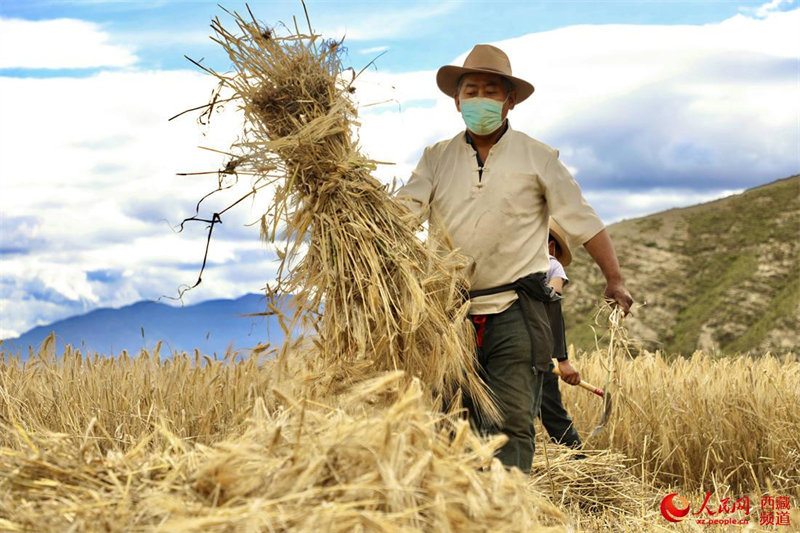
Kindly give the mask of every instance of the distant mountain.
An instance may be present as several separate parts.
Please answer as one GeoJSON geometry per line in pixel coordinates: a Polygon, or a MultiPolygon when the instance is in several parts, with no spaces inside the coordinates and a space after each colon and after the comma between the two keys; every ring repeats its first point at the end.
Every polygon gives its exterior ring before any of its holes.
{"type": "MultiPolygon", "coordinates": [[[[748,190],[742,193],[715,201],[621,222],[608,226],[628,286],[637,302],[647,304],[634,310],[634,316],[625,321],[631,337],[641,341],[646,348],[687,355],[698,349],[713,353],[751,352],[755,354],[796,352],[800,346],[800,179],[798,175],[748,190]]],[[[582,348],[594,346],[591,322],[605,283],[602,274],[583,249],[574,252],[574,262],[566,271],[572,282],[567,288],[564,304],[568,341],[582,348]]]]}
{"type": "Polygon", "coordinates": [[[249,294],[234,300],[213,300],[183,307],[175,307],[155,302],[143,301],[117,309],[104,308],[34,328],[17,338],[4,340],[0,351],[27,356],[29,345],[35,350],[51,332],[55,332],[58,354],[67,343],[87,354],[119,355],[124,349],[133,355],[143,348],[152,349],[159,340],[163,341],[161,354],[185,351],[192,354],[196,347],[203,354],[222,356],[231,345],[235,349],[246,349],[268,341],[273,345],[280,345],[285,336],[275,316],[246,317],[241,315],[265,312],[267,307],[264,296],[249,294]]]}

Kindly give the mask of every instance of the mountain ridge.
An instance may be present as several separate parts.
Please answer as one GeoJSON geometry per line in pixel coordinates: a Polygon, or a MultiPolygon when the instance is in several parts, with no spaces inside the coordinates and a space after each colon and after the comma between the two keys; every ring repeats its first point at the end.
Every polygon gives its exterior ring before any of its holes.
{"type": "Polygon", "coordinates": [[[199,350],[205,354],[223,354],[229,349],[246,350],[262,343],[280,344],[283,340],[283,332],[274,316],[249,317],[244,315],[266,312],[267,306],[264,295],[248,294],[234,299],[215,299],[177,308],[157,301],[140,301],[118,308],[99,308],[80,315],[76,315],[42,326],[35,327],[16,338],[3,340],[0,350],[7,353],[17,353],[26,358],[30,346],[34,350],[54,331],[57,354],[67,343],[85,353],[97,353],[105,355],[119,354],[123,351],[136,352],[142,349],[152,349],[159,340],[170,353],[199,350]]]}
{"type": "MultiPolygon", "coordinates": [[[[677,208],[609,225],[608,230],[614,242],[627,286],[639,304],[626,322],[631,337],[648,349],[689,355],[696,350],[718,353],[784,353],[794,351],[800,342],[798,307],[800,295],[800,174],[747,189],[739,194],[683,208],[677,208]]],[[[594,347],[592,321],[605,281],[585,250],[573,250],[575,259],[567,272],[571,279],[564,303],[568,340],[580,348],[594,347]]]]}

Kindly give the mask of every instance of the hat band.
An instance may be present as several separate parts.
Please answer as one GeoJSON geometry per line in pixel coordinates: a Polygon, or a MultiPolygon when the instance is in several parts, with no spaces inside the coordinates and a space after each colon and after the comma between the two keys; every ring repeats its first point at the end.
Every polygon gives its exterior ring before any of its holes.
{"type": "Polygon", "coordinates": [[[511,74],[492,67],[475,66],[475,67],[465,65],[465,66],[461,68],[476,70],[478,70],[489,71],[494,72],[503,76],[511,76],[511,74]]]}

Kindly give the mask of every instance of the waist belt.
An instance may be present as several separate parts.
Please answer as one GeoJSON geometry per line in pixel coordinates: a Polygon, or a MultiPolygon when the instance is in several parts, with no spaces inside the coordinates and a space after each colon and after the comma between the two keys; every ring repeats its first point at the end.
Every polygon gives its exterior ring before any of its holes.
{"type": "Polygon", "coordinates": [[[473,299],[478,297],[496,294],[513,290],[519,294],[521,292],[534,299],[546,302],[558,301],[562,298],[553,288],[546,284],[546,274],[543,272],[536,272],[520,278],[511,283],[495,287],[469,291],[469,298],[473,299]]]}
{"type": "MultiPolygon", "coordinates": [[[[538,272],[520,278],[511,283],[491,288],[474,290],[469,292],[470,299],[514,290],[518,295],[522,311],[531,341],[531,358],[535,371],[547,372],[551,363],[554,345],[550,322],[548,317],[550,313],[548,309],[554,305],[560,309],[560,301],[562,297],[551,287],[546,283],[546,273],[538,272]],[[543,302],[538,308],[534,303],[534,299],[543,302]]],[[[472,315],[471,319],[476,330],[476,345],[482,347],[487,315],[472,315]]]]}

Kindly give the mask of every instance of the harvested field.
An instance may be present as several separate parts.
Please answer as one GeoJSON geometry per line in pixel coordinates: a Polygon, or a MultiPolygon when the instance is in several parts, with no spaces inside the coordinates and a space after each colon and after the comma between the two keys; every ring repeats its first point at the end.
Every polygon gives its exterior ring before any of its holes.
{"type": "MultiPolygon", "coordinates": [[[[736,492],[758,491],[766,493],[771,485],[800,496],[800,400],[800,363],[792,356],[778,358],[767,353],[760,357],[713,357],[697,351],[690,357],[667,358],[660,354],[646,353],[634,358],[622,358],[617,363],[613,388],[616,392],[613,417],[607,427],[591,445],[596,448],[618,450],[627,456],[644,459],[639,474],[656,479],[660,482],[696,489],[702,487],[725,486],[736,492]]],[[[587,381],[602,383],[605,375],[602,353],[595,352],[575,358],[587,381]]],[[[565,404],[570,412],[580,413],[596,411],[595,398],[568,387],[565,404]]],[[[591,420],[578,422],[583,434],[589,434],[591,420]]]]}
{"type": "MultiPolygon", "coordinates": [[[[144,352],[134,357],[85,359],[74,350],[57,356],[49,345],[27,363],[4,355],[0,372],[0,530],[17,531],[498,531],[583,531],[715,530],[686,522],[673,527],[662,518],[658,503],[670,492],[678,492],[698,507],[709,490],[713,501],[750,495],[752,531],[758,531],[758,502],[763,494],[791,497],[792,524],[798,524],[797,502],[800,497],[800,462],[794,440],[800,431],[796,407],[800,363],[766,355],[758,359],[735,357],[714,359],[699,353],[691,359],[668,360],[657,354],[618,357],[613,416],[583,460],[572,460],[573,453],[555,445],[539,439],[532,476],[505,471],[491,455],[501,441],[480,439],[459,416],[437,412],[420,382],[389,371],[330,395],[307,380],[310,351],[293,353],[279,381],[277,360],[212,361],[183,354],[168,358],[144,352]],[[716,386],[696,386],[714,375],[727,376],[716,386]],[[740,387],[740,397],[720,392],[730,382],[740,387]],[[670,412],[703,414],[663,419],[670,412]],[[672,376],[669,387],[654,388],[667,375],[672,376]],[[730,398],[730,408],[717,406],[720,398],[730,398]]],[[[603,403],[585,390],[567,388],[564,399],[583,435],[588,434],[600,415],[603,403]]],[[[608,357],[602,352],[574,355],[586,378],[601,383],[608,357]]]]}

